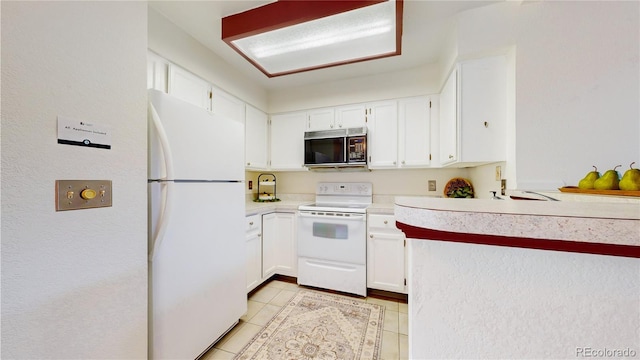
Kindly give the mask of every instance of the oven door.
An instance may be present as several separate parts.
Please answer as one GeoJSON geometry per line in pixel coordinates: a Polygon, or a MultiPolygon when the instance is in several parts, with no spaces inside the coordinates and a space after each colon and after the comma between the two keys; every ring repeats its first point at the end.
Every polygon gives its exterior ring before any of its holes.
{"type": "Polygon", "coordinates": [[[366,265],[366,214],[313,211],[314,212],[300,211],[299,215],[298,240],[298,256],[303,257],[355,264],[366,265]]]}

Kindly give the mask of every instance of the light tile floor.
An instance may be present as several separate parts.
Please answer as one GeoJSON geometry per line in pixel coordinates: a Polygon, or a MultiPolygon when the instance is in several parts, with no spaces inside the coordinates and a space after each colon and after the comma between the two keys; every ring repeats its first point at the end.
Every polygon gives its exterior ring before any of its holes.
{"type": "MultiPolygon", "coordinates": [[[[273,280],[254,293],[248,300],[248,310],[237,325],[210,350],[201,357],[202,360],[232,359],[262,328],[295,294],[299,290],[303,288],[298,285],[277,280],[273,280]]],[[[385,306],[385,316],[382,343],[381,360],[391,360],[408,359],[408,308],[406,303],[367,297],[365,301],[385,306]]]]}

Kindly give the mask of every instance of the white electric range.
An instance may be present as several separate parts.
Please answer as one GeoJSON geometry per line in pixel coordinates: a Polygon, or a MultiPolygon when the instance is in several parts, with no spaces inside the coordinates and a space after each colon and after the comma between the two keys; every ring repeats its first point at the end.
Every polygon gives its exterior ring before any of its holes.
{"type": "Polygon", "coordinates": [[[352,183],[320,182],[316,188],[316,203],[312,205],[303,205],[299,207],[298,239],[298,284],[323,288],[366,296],[366,209],[372,202],[372,183],[352,183]]]}

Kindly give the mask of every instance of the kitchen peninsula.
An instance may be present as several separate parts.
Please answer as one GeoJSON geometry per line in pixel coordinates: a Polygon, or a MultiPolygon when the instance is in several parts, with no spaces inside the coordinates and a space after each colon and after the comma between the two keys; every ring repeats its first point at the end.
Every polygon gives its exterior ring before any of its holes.
{"type": "Polygon", "coordinates": [[[398,226],[408,237],[409,285],[409,358],[576,358],[592,352],[605,356],[620,354],[640,354],[640,221],[640,203],[618,204],[602,202],[501,201],[476,199],[445,199],[414,197],[397,197],[395,203],[395,214],[398,226]]]}

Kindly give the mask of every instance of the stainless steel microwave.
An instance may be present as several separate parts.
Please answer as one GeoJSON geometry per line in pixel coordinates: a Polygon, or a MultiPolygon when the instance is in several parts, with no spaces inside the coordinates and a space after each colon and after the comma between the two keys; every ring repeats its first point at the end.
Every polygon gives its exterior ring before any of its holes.
{"type": "Polygon", "coordinates": [[[316,131],[307,131],[304,135],[305,161],[305,166],[310,168],[351,167],[366,167],[367,163],[367,127],[358,127],[356,128],[350,128],[316,131]]]}

